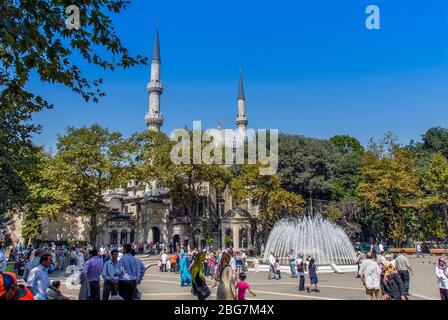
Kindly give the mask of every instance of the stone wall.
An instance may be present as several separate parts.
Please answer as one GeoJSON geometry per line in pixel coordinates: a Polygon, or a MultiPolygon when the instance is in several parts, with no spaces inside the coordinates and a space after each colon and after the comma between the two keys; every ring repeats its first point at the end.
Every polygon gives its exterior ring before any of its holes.
{"type": "MultiPolygon", "coordinates": [[[[18,241],[23,241],[22,234],[22,224],[23,218],[22,214],[13,214],[11,218],[11,220],[6,227],[6,235],[8,235],[13,242],[14,243],[18,243],[18,241]]],[[[0,239],[2,239],[4,235],[0,235],[0,239]]]]}
{"type": "Polygon", "coordinates": [[[65,213],[62,213],[58,215],[57,219],[50,218],[48,217],[43,219],[42,226],[42,231],[41,235],[40,240],[45,241],[89,241],[89,226],[90,220],[87,216],[83,216],[65,213]]]}

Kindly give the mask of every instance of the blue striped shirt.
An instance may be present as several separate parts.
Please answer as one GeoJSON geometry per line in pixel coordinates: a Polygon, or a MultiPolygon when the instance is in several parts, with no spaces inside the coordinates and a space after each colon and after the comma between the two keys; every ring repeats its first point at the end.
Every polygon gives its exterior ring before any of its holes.
{"type": "Polygon", "coordinates": [[[119,278],[119,270],[117,265],[118,263],[118,261],[114,263],[113,264],[112,260],[109,260],[104,264],[102,272],[102,276],[105,281],[110,280],[118,280],[119,278]]]}
{"type": "Polygon", "coordinates": [[[142,272],[142,267],[143,263],[129,253],[126,253],[117,263],[117,268],[120,274],[119,280],[129,280],[127,281],[134,280],[140,281],[143,279],[144,271],[144,265],[142,272]]]}

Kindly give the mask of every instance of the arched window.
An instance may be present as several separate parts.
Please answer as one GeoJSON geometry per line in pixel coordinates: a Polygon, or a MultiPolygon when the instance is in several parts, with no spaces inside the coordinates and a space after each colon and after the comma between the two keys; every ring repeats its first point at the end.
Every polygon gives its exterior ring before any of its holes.
{"type": "Polygon", "coordinates": [[[159,228],[154,226],[154,227],[151,228],[153,237],[153,239],[152,239],[154,244],[156,244],[160,242],[160,232],[159,228]]]}
{"type": "Polygon", "coordinates": [[[115,230],[113,230],[110,235],[110,244],[116,245],[118,241],[118,232],[115,230]]]}
{"type": "Polygon", "coordinates": [[[173,245],[176,247],[180,245],[180,238],[179,234],[175,234],[173,237],[173,245]]]}
{"type": "Polygon", "coordinates": [[[201,231],[200,229],[196,229],[193,233],[193,236],[194,248],[200,248],[199,245],[200,245],[201,237],[201,231]]]}
{"type": "Polygon", "coordinates": [[[225,232],[224,242],[224,246],[227,247],[233,247],[233,232],[232,230],[228,228],[225,232]]]}
{"type": "Polygon", "coordinates": [[[248,246],[248,233],[247,229],[243,228],[239,231],[239,247],[242,248],[247,248],[248,246]]]}
{"type": "Polygon", "coordinates": [[[127,232],[126,230],[122,230],[121,232],[120,241],[121,244],[126,244],[127,242],[127,232]]]}

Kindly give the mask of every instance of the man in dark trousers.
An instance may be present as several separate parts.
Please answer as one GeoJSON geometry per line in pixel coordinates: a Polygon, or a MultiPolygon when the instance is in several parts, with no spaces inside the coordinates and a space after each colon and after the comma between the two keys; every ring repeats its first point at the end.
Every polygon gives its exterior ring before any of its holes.
{"type": "Polygon", "coordinates": [[[144,266],[142,267],[143,264],[136,258],[132,254],[132,248],[130,244],[126,244],[123,249],[123,257],[118,261],[117,266],[119,273],[119,280],[118,285],[119,295],[125,300],[134,300],[136,293],[137,286],[143,278],[144,272],[144,266]]]}
{"type": "Polygon", "coordinates": [[[412,276],[413,275],[413,271],[410,264],[408,259],[407,258],[404,250],[401,250],[400,254],[398,256],[395,260],[395,264],[396,268],[397,269],[403,283],[406,291],[406,295],[409,296],[410,294],[410,272],[412,276]]]}
{"type": "Polygon", "coordinates": [[[111,253],[111,259],[106,261],[103,267],[102,276],[104,281],[103,292],[103,300],[108,300],[110,295],[114,296],[118,294],[118,289],[119,271],[117,267],[118,259],[118,250],[113,249],[111,253]]]}
{"type": "Polygon", "coordinates": [[[95,248],[89,251],[90,258],[85,264],[82,273],[87,274],[87,281],[89,282],[90,294],[90,300],[100,300],[100,277],[102,272],[103,266],[103,260],[98,256],[98,252],[95,248]]]}

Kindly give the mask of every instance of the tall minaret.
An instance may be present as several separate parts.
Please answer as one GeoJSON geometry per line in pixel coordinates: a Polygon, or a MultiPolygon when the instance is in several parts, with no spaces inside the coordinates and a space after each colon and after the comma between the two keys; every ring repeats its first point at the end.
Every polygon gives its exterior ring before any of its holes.
{"type": "Polygon", "coordinates": [[[248,121],[246,114],[245,107],[245,99],[244,94],[243,81],[242,70],[240,70],[240,76],[238,94],[238,113],[236,119],[236,123],[241,134],[245,134],[246,132],[248,121]]]}
{"type": "Polygon", "coordinates": [[[163,92],[163,86],[160,80],[160,68],[161,64],[160,53],[160,49],[158,33],[158,26],[156,29],[154,44],[153,53],[151,61],[151,70],[150,81],[147,86],[147,91],[149,94],[149,111],[145,117],[145,122],[149,130],[158,132],[163,123],[163,116],[160,110],[160,97],[163,92]]]}

